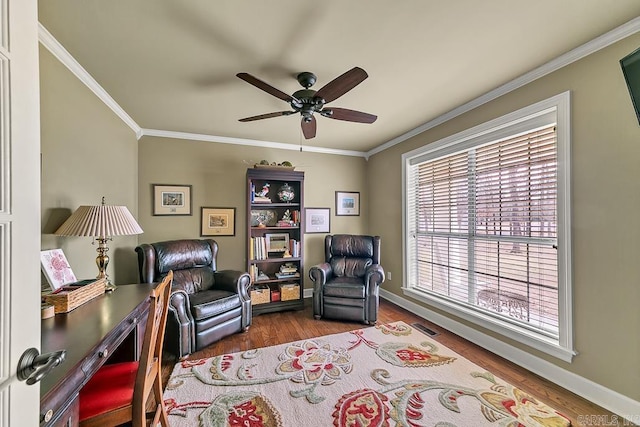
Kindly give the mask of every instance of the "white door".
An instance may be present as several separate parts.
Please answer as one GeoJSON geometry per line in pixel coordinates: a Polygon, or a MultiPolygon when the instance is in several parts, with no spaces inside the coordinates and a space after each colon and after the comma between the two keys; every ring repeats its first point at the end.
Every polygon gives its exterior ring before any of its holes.
{"type": "Polygon", "coordinates": [[[22,352],[31,347],[40,348],[40,268],[39,264],[40,234],[40,151],[37,0],[0,0],[0,363],[0,427],[30,427],[39,425],[39,384],[28,386],[16,379],[16,368],[22,352]]]}

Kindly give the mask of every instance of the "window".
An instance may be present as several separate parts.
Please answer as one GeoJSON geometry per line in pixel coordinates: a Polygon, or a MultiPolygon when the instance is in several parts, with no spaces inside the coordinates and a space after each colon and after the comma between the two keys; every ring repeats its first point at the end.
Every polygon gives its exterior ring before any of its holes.
{"type": "Polygon", "coordinates": [[[405,292],[471,321],[566,360],[572,357],[569,255],[568,214],[569,179],[568,94],[563,94],[478,127],[406,154],[403,158],[405,195],[404,212],[405,266],[405,292]]]}

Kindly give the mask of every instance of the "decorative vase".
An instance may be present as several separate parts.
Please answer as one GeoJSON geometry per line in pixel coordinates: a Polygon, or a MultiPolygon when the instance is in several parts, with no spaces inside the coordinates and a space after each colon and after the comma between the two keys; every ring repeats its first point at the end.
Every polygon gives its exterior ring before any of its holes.
{"type": "Polygon", "coordinates": [[[277,193],[278,198],[281,202],[285,202],[287,203],[292,202],[295,197],[295,192],[293,188],[287,183],[284,183],[279,189],[277,193]]]}

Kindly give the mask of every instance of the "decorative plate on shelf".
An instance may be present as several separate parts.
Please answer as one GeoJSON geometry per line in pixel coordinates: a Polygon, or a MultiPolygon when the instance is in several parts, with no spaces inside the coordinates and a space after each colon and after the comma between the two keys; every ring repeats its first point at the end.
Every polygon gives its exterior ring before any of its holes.
{"type": "Polygon", "coordinates": [[[280,201],[283,202],[288,203],[293,201],[295,197],[295,192],[293,188],[287,183],[284,183],[279,189],[277,195],[280,201]]]}
{"type": "Polygon", "coordinates": [[[277,215],[276,211],[272,210],[251,210],[251,227],[257,227],[261,225],[266,226],[275,226],[277,221],[277,215]]]}

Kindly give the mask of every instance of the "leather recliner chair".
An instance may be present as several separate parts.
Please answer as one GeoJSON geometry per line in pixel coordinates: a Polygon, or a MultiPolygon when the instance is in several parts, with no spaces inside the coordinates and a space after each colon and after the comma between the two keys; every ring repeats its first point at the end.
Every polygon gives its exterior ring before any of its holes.
{"type": "Polygon", "coordinates": [[[384,281],[384,271],[380,264],[380,236],[346,235],[326,235],[325,240],[325,262],[310,268],[309,275],[314,284],[313,295],[313,312],[316,319],[327,318],[358,321],[367,324],[374,324],[377,320],[379,297],[379,287],[384,281]]]}
{"type": "Polygon", "coordinates": [[[174,275],[165,334],[165,348],[182,359],[195,351],[202,349],[228,335],[248,330],[252,320],[252,314],[249,290],[251,282],[249,273],[231,270],[217,270],[218,243],[213,239],[167,241],[140,245],[135,248],[138,256],[140,283],[151,283],[160,281],[172,269],[174,275]]]}

